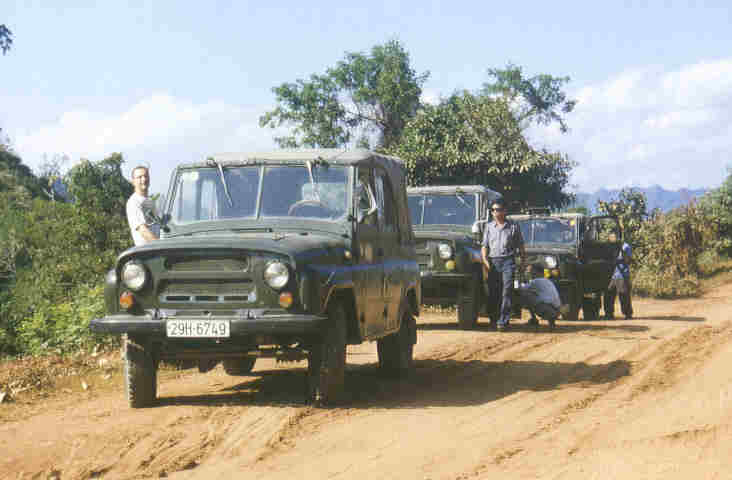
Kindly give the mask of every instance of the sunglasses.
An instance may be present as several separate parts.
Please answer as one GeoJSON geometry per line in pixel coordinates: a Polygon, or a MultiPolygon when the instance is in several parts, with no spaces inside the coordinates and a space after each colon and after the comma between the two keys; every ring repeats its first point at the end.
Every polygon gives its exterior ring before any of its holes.
{"type": "Polygon", "coordinates": [[[501,212],[506,210],[503,208],[492,208],[491,210],[495,212],[501,212]]]}

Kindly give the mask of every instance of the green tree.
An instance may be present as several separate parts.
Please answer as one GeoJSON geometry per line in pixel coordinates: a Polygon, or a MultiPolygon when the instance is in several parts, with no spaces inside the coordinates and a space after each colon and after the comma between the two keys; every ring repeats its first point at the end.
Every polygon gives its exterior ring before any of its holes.
{"type": "Polygon", "coordinates": [[[542,74],[527,78],[523,75],[521,67],[509,63],[505,69],[489,69],[488,74],[493,80],[484,83],[482,93],[489,95],[499,95],[506,99],[514,107],[518,120],[523,125],[527,125],[533,122],[544,125],[557,122],[564,134],[568,129],[564,116],[573,111],[577,101],[572,99],[568,99],[566,93],[561,89],[570,81],[570,77],[556,77],[546,74],[542,74]]]}
{"type": "Polygon", "coordinates": [[[12,37],[12,32],[4,24],[0,24],[0,49],[3,53],[4,56],[10,48],[13,42],[12,37]]]}
{"type": "Polygon", "coordinates": [[[631,188],[624,188],[620,191],[617,199],[606,202],[598,199],[597,206],[598,211],[604,214],[618,217],[623,233],[624,240],[632,245],[639,243],[638,233],[642,225],[649,217],[649,213],[647,210],[647,201],[645,195],[639,190],[631,188]]]}
{"type": "Polygon", "coordinates": [[[354,143],[360,146],[370,146],[372,136],[377,138],[375,147],[389,147],[397,141],[408,119],[414,116],[420,105],[422,86],[430,74],[427,72],[418,75],[411,66],[408,53],[396,39],[374,46],[369,54],[359,53],[346,53],[345,58],[321,75],[313,74],[309,80],[298,79],[293,83],[285,83],[273,88],[279,106],[259,118],[260,126],[275,128],[286,126],[291,128],[290,135],[275,137],[275,141],[282,147],[339,147],[354,143]]]}
{"type": "Polygon", "coordinates": [[[715,249],[717,253],[729,256],[732,255],[732,170],[730,170],[727,177],[721,186],[708,192],[699,201],[699,206],[700,210],[708,221],[716,226],[718,233],[717,237],[712,241],[710,246],[715,249]]]}
{"type": "Polygon", "coordinates": [[[511,202],[516,202],[523,206],[539,205],[559,208],[569,203],[573,197],[564,191],[573,163],[562,154],[533,149],[524,138],[519,120],[504,99],[460,91],[434,105],[427,105],[406,125],[401,138],[388,152],[405,160],[408,172],[408,184],[415,186],[434,184],[440,185],[481,184],[505,194],[511,202]]]}
{"type": "MultiPolygon", "coordinates": [[[[41,194],[25,204],[23,209],[9,208],[6,216],[0,215],[0,228],[4,219],[14,228],[6,231],[0,229],[0,241],[14,258],[5,262],[14,268],[14,277],[10,285],[0,292],[0,354],[28,352],[39,353],[51,349],[65,351],[98,340],[88,333],[88,321],[99,312],[103,303],[101,284],[105,273],[112,266],[117,255],[132,244],[123,207],[133,188],[121,172],[122,155],[113,154],[99,162],[82,161],[63,176],[73,196],[73,202],[49,202],[41,194]],[[6,237],[14,242],[6,244],[6,237]]],[[[2,212],[3,197],[8,192],[0,192],[0,212],[2,212]]]]}
{"type": "Polygon", "coordinates": [[[129,180],[124,177],[121,167],[124,162],[123,156],[119,153],[114,153],[101,161],[93,162],[83,159],[68,171],[63,178],[74,201],[87,208],[124,217],[126,201],[133,192],[134,188],[129,180]]]}

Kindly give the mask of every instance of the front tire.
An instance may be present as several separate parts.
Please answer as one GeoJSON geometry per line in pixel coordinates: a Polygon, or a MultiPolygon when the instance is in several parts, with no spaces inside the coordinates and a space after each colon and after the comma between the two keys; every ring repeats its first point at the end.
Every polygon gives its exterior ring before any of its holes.
{"type": "Polygon", "coordinates": [[[401,320],[400,329],[394,333],[378,340],[377,347],[379,366],[382,371],[390,375],[403,376],[407,375],[413,368],[413,352],[416,341],[416,321],[408,309],[404,308],[401,320]]]}
{"type": "Polygon", "coordinates": [[[457,310],[458,323],[461,329],[466,330],[474,329],[477,324],[480,299],[479,297],[482,286],[480,277],[474,275],[467,285],[461,289],[461,293],[458,299],[457,310]]]}
{"type": "Polygon", "coordinates": [[[336,404],[342,398],[345,381],[346,347],[347,334],[346,323],[346,312],[342,302],[334,300],[329,307],[327,325],[319,342],[311,348],[308,358],[308,382],[310,399],[317,405],[323,406],[336,404]]]}
{"type": "Polygon", "coordinates": [[[145,345],[145,339],[126,336],[124,340],[124,350],[125,356],[124,373],[126,397],[131,408],[145,408],[153,405],[157,397],[157,365],[151,347],[145,345]]]}
{"type": "Polygon", "coordinates": [[[231,376],[239,376],[248,375],[252,370],[256,362],[256,357],[244,357],[246,358],[228,359],[223,360],[223,367],[226,373],[231,376]]]}

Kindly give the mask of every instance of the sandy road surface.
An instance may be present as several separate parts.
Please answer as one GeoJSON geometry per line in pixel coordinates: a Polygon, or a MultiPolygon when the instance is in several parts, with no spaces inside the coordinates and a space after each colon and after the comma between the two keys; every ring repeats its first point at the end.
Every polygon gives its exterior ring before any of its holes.
{"type": "Polygon", "coordinates": [[[223,478],[304,479],[396,478],[405,479],[541,478],[564,479],[641,478],[732,478],[732,285],[724,285],[699,300],[673,301],[636,300],[636,320],[560,323],[554,332],[519,325],[509,333],[457,330],[452,316],[426,314],[420,317],[415,374],[400,382],[377,374],[375,343],[349,349],[347,383],[352,398],[346,408],[316,409],[303,405],[304,363],[281,365],[261,360],[251,377],[229,377],[219,368],[206,374],[195,373],[160,383],[160,406],[141,410],[127,409],[121,392],[92,388],[84,399],[51,402],[23,420],[0,423],[0,478],[126,478],[163,477],[193,479],[223,478]]]}

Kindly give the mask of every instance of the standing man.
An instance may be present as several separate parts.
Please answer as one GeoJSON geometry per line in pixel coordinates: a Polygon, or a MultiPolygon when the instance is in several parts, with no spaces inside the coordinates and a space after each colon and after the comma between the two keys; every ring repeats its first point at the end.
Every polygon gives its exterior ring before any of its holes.
{"type": "Polygon", "coordinates": [[[134,242],[136,246],[143,245],[159,238],[159,226],[154,214],[154,201],[148,196],[149,182],[149,171],[147,167],[143,166],[137,166],[132,171],[132,182],[135,190],[128,200],[126,210],[128,222],[134,242]]]}
{"type": "Polygon", "coordinates": [[[514,256],[519,251],[523,262],[526,256],[522,235],[518,224],[506,219],[506,209],[504,200],[500,198],[493,201],[491,209],[494,220],[486,224],[481,251],[482,259],[485,269],[489,272],[488,285],[503,294],[500,304],[500,315],[496,325],[499,331],[507,330],[512,308],[512,292],[514,276],[515,262],[514,256]]]}
{"type": "Polygon", "coordinates": [[[616,266],[609,285],[605,292],[603,302],[605,313],[605,319],[613,319],[616,293],[619,297],[621,310],[626,319],[631,319],[633,315],[633,311],[631,297],[631,282],[629,265],[632,257],[632,248],[628,243],[624,242],[616,260],[616,266]]]}

